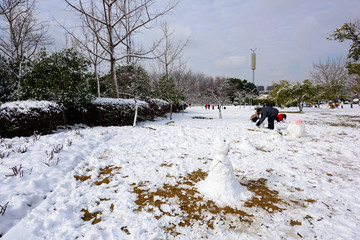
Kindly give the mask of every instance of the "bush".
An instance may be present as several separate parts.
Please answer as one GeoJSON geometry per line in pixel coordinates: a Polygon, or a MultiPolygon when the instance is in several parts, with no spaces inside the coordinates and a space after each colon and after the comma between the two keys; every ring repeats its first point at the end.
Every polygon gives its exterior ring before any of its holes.
{"type": "Polygon", "coordinates": [[[63,110],[60,106],[53,102],[45,101],[18,101],[14,102],[10,102],[0,105],[0,136],[6,138],[11,138],[17,136],[31,136],[35,132],[43,134],[51,133],[54,130],[62,123],[62,116],[63,110]]]}
{"type": "Polygon", "coordinates": [[[19,99],[28,100],[26,99],[44,100],[53,101],[66,108],[67,109],[73,108],[77,110],[84,110],[87,104],[93,100],[94,96],[90,91],[90,87],[87,81],[91,76],[89,69],[90,64],[84,57],[70,49],[65,49],[63,50],[49,55],[43,50],[40,54],[39,58],[31,62],[31,69],[25,76],[24,80],[22,81],[21,88],[18,95],[19,99]]]}
{"type": "Polygon", "coordinates": [[[178,103],[173,105],[173,112],[179,112],[186,109],[188,106],[188,104],[186,102],[182,101],[181,101],[178,103]]]}
{"type": "Polygon", "coordinates": [[[170,108],[170,104],[167,102],[163,100],[159,99],[146,99],[148,100],[144,100],[149,104],[149,109],[150,107],[152,114],[153,112],[153,117],[158,117],[163,116],[167,113],[169,112],[170,108]]]}
{"type": "Polygon", "coordinates": [[[0,55],[0,102],[6,102],[10,101],[11,95],[15,92],[16,88],[16,84],[15,77],[12,73],[15,69],[14,70],[13,64],[11,64],[9,60],[0,55]]]}
{"type": "MultiPolygon", "coordinates": [[[[134,100],[130,99],[121,99],[103,98],[99,98],[88,105],[86,115],[86,124],[93,126],[119,126],[132,125],[134,119],[135,105],[134,100]]],[[[138,121],[152,120],[156,117],[165,115],[169,108],[167,102],[160,100],[152,99],[144,101],[138,101],[138,121]]]]}
{"type": "MultiPolygon", "coordinates": [[[[124,126],[133,124],[135,107],[134,100],[128,99],[98,98],[87,105],[86,111],[82,111],[74,109],[70,109],[65,110],[56,103],[47,101],[22,101],[10,102],[0,105],[0,136],[6,138],[11,138],[17,136],[31,136],[35,131],[42,134],[50,133],[63,123],[63,114],[66,110],[70,124],[84,123],[90,126],[124,126]]],[[[170,106],[168,102],[158,99],[148,99],[145,101],[138,101],[138,121],[152,120],[157,117],[161,117],[169,112],[170,106]]],[[[184,109],[188,106],[185,102],[181,102],[174,106],[174,111],[179,111],[184,109]]]]}

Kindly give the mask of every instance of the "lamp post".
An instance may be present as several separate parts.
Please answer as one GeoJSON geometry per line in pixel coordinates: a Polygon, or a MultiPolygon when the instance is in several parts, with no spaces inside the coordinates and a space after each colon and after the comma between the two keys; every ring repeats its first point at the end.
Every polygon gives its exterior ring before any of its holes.
{"type": "MultiPolygon", "coordinates": [[[[255,50],[256,52],[257,48],[253,49],[249,49],[252,51],[251,56],[251,68],[253,72],[253,77],[252,82],[255,86],[255,77],[256,61],[256,55],[255,50]]],[[[252,105],[252,97],[250,101],[251,101],[250,105],[251,104],[252,105]]]]}
{"type": "Polygon", "coordinates": [[[251,68],[253,72],[253,84],[255,84],[255,77],[256,61],[256,55],[255,50],[256,52],[257,48],[253,49],[249,49],[252,51],[251,56],[251,68]]]}

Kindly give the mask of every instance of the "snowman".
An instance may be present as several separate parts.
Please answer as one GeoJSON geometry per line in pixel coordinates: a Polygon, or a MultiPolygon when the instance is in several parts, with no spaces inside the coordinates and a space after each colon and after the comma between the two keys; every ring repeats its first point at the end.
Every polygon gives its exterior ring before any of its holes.
{"type": "Polygon", "coordinates": [[[231,163],[228,159],[227,156],[229,149],[228,144],[223,140],[219,138],[216,138],[213,143],[212,147],[213,147],[215,154],[209,170],[209,173],[205,180],[199,182],[196,186],[201,194],[202,194],[208,199],[213,201],[220,206],[240,206],[242,202],[246,199],[251,195],[247,188],[241,185],[236,178],[233,172],[233,168],[231,163]]]}
{"type": "Polygon", "coordinates": [[[299,119],[300,120],[298,120],[291,122],[287,128],[287,136],[295,138],[300,137],[302,137],[306,135],[305,126],[303,121],[299,119]]]}

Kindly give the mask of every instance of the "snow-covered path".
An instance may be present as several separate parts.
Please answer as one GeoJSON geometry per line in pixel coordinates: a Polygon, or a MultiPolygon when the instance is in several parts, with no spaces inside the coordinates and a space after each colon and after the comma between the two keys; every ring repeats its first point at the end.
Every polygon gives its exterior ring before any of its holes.
{"type": "Polygon", "coordinates": [[[194,107],[186,110],[185,114],[175,114],[173,122],[165,119],[154,122],[145,122],[136,127],[85,128],[43,136],[37,141],[30,139],[27,143],[25,138],[4,139],[2,152],[10,152],[5,145],[12,143],[12,150],[26,145],[29,149],[24,153],[11,152],[9,157],[0,159],[1,183],[0,205],[9,202],[5,215],[0,215],[0,233],[5,233],[4,239],[229,239],[360,239],[360,231],[357,227],[360,223],[359,177],[360,169],[358,164],[360,153],[358,146],[360,119],[360,108],[335,110],[325,109],[305,109],[303,113],[297,113],[295,109],[288,109],[288,122],[276,125],[280,132],[256,128],[248,119],[254,110],[248,108],[230,107],[223,111],[223,119],[218,119],[217,111],[194,107]],[[223,137],[230,145],[229,159],[240,183],[253,193],[253,197],[241,203],[237,209],[233,207],[222,208],[214,204],[196,191],[196,183],[206,176],[213,157],[212,142],[217,135],[223,137]],[[307,136],[300,138],[286,137],[286,129],[289,122],[302,118],[306,125],[307,136]],[[21,165],[24,171],[24,177],[15,176],[4,177],[12,171],[8,168],[21,165]],[[46,162],[46,152],[60,144],[64,148],[54,155],[54,160],[46,162]]]}

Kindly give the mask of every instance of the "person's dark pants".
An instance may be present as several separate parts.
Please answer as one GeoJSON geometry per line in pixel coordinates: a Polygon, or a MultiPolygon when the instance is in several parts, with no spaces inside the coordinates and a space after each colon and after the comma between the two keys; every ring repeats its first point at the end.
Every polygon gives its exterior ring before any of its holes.
{"type": "Polygon", "coordinates": [[[272,130],[274,129],[274,122],[276,118],[276,114],[275,116],[272,116],[268,117],[268,128],[272,130]]]}

